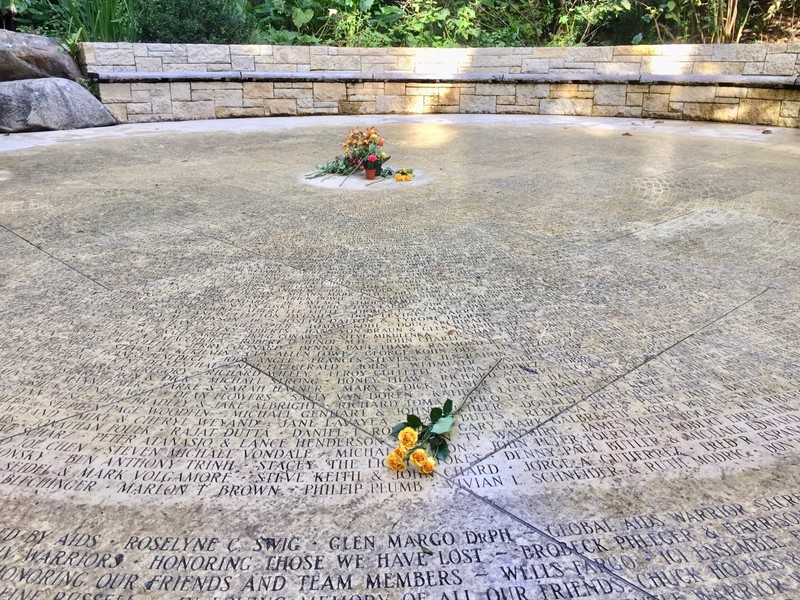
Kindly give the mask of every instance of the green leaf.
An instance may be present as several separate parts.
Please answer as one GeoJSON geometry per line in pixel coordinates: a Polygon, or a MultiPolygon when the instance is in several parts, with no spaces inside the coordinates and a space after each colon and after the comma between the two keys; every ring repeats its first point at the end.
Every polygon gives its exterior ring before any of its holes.
{"type": "Polygon", "coordinates": [[[437,462],[442,462],[448,458],[450,451],[448,446],[445,442],[437,449],[436,456],[437,462]]]}
{"type": "Polygon", "coordinates": [[[454,424],[454,417],[450,416],[440,418],[431,428],[431,432],[435,434],[441,434],[448,433],[452,428],[454,424]]]}
{"type": "Polygon", "coordinates": [[[643,34],[639,32],[631,41],[631,45],[635,45],[639,44],[642,40],[643,38],[643,34]]]}
{"type": "Polygon", "coordinates": [[[421,427],[422,423],[421,419],[417,416],[412,414],[407,414],[407,423],[409,427],[416,428],[421,427]]]}
{"type": "Polygon", "coordinates": [[[621,0],[620,4],[625,10],[629,10],[631,9],[631,5],[630,0],[621,0]]]}
{"type": "Polygon", "coordinates": [[[453,405],[453,404],[452,400],[448,399],[444,404],[443,409],[443,415],[446,416],[450,415],[452,411],[453,405]]]}
{"type": "Polygon", "coordinates": [[[667,3],[667,8],[669,12],[674,12],[677,6],[675,2],[673,0],[669,0],[667,3]]]}
{"type": "Polygon", "coordinates": [[[406,422],[401,422],[397,424],[396,424],[392,430],[391,433],[392,436],[397,437],[400,431],[401,431],[407,427],[408,427],[408,423],[406,422]]]}
{"type": "Polygon", "coordinates": [[[368,12],[372,7],[374,2],[374,0],[360,0],[360,10],[364,12],[368,12]]]}
{"type": "Polygon", "coordinates": [[[298,7],[294,7],[292,11],[292,21],[295,26],[299,29],[304,25],[310,22],[314,16],[314,11],[311,9],[304,10],[298,7]]]}
{"type": "Polygon", "coordinates": [[[434,553],[428,547],[424,546],[420,546],[420,548],[423,553],[428,555],[432,555],[434,553]]]}
{"type": "Polygon", "coordinates": [[[435,423],[442,417],[443,413],[441,408],[437,407],[434,408],[430,410],[430,419],[432,423],[435,423]]]}
{"type": "Polygon", "coordinates": [[[405,13],[397,7],[393,6],[382,6],[379,14],[376,20],[382,24],[389,25],[401,19],[405,13]]]}

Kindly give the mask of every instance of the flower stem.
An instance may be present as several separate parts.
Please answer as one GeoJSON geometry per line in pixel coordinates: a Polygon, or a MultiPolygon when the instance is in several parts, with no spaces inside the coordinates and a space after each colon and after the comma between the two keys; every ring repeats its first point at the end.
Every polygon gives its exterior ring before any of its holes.
{"type": "Polygon", "coordinates": [[[463,409],[471,395],[477,390],[494,370],[500,365],[504,358],[499,358],[493,365],[481,378],[472,388],[465,396],[459,406],[450,414],[454,417],[463,409]]]}
{"type": "Polygon", "coordinates": [[[362,164],[364,160],[363,158],[347,175],[344,180],[340,183],[339,187],[341,187],[346,182],[350,175],[352,175],[362,164]]]}

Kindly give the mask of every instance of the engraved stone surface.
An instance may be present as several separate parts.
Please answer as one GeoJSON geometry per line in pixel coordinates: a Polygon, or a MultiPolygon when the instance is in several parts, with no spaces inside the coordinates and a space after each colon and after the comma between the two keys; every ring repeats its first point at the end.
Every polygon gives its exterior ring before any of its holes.
{"type": "Polygon", "coordinates": [[[315,118],[180,124],[1,138],[0,148],[0,599],[99,600],[185,599],[358,600],[664,600],[795,599],[800,597],[800,217],[797,134],[790,130],[607,119],[440,117],[315,118]],[[376,124],[387,139],[394,167],[420,167],[418,185],[390,182],[354,188],[310,185],[301,176],[335,153],[346,129],[376,124]],[[383,465],[395,422],[467,398],[451,438],[451,453],[431,475],[391,472],[383,465]]]}

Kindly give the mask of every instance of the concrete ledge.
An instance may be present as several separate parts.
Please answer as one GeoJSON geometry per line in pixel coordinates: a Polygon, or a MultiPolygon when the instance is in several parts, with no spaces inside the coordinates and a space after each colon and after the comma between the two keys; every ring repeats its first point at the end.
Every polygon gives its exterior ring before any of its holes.
{"type": "Polygon", "coordinates": [[[335,71],[252,71],[248,70],[146,71],[93,71],[89,75],[97,83],[102,102],[120,123],[246,117],[313,115],[418,114],[430,113],[562,115],[716,121],[800,128],[800,77],[794,76],[719,74],[676,75],[666,74],[561,72],[555,73],[439,73],[335,71]]]}
{"type": "Polygon", "coordinates": [[[713,85],[754,88],[800,89],[800,77],[784,76],[732,75],[639,75],[639,82],[643,84],[661,84],[690,86],[713,85]]]}
{"type": "Polygon", "coordinates": [[[273,71],[180,71],[158,72],[124,71],[95,71],[88,74],[91,79],[99,83],[161,83],[213,81],[232,82],[321,82],[338,83],[361,82],[446,83],[533,83],[630,84],[704,86],[710,85],[757,88],[800,89],[800,77],[737,75],[722,74],[716,75],[680,75],[561,73],[535,74],[506,74],[464,73],[442,74],[393,72],[385,73],[365,73],[353,71],[295,72],[273,71]]]}

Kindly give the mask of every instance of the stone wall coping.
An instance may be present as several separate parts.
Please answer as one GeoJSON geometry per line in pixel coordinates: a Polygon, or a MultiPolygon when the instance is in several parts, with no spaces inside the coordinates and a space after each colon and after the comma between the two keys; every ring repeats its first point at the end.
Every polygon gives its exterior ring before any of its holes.
{"type": "Polygon", "coordinates": [[[795,88],[800,87],[800,77],[786,76],[740,75],[673,75],[643,74],[638,77],[638,83],[647,84],[694,85],[720,85],[736,87],[767,88],[795,88]]]}
{"type": "Polygon", "coordinates": [[[444,74],[399,72],[365,73],[357,71],[319,71],[313,72],[257,71],[179,71],[161,72],[125,71],[92,71],[88,74],[91,79],[100,83],[141,83],[204,82],[258,82],[262,81],[279,82],[328,82],[332,83],[365,82],[446,83],[574,83],[615,84],[663,84],[692,86],[715,85],[738,87],[772,88],[789,89],[800,88],[800,77],[785,76],[733,75],[725,74],[711,75],[607,74],[579,73],[519,74],[464,73],[444,74]]]}

